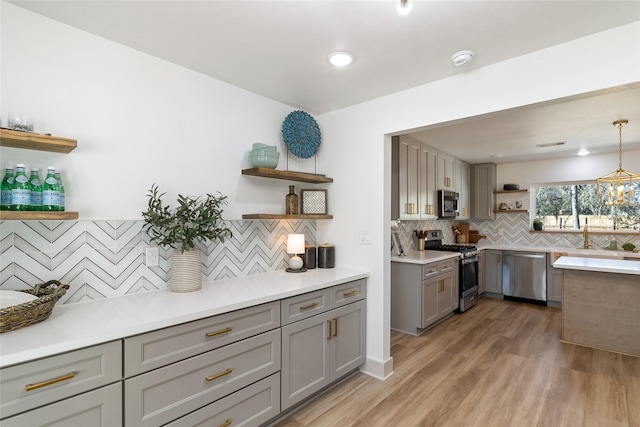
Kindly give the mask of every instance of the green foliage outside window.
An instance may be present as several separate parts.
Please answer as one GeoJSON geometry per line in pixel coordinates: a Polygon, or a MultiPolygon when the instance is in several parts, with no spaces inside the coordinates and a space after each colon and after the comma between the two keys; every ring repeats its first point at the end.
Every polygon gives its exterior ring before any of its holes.
{"type": "Polygon", "coordinates": [[[640,207],[613,207],[600,205],[596,183],[568,183],[564,185],[543,185],[535,187],[535,217],[543,218],[545,225],[545,229],[572,229],[579,230],[583,229],[586,221],[590,229],[613,230],[638,230],[640,226],[640,207]]]}

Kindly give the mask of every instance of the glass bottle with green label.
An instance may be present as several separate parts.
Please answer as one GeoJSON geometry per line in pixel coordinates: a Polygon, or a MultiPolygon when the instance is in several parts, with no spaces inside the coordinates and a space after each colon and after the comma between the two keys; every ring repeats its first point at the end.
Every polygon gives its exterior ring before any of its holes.
{"type": "Polygon", "coordinates": [[[42,183],[39,174],[39,169],[35,168],[32,168],[29,180],[30,188],[30,210],[35,211],[41,211],[43,202],[43,194],[42,183]]]}
{"type": "Polygon", "coordinates": [[[60,197],[59,189],[57,181],[55,177],[55,167],[49,166],[47,171],[47,175],[44,182],[43,187],[43,211],[57,211],[59,207],[60,197]]]}
{"type": "Polygon", "coordinates": [[[5,174],[1,184],[1,197],[0,210],[7,210],[7,211],[11,209],[11,193],[13,185],[14,177],[14,171],[12,167],[7,167],[5,170],[5,174]]]}
{"type": "Polygon", "coordinates": [[[26,211],[30,209],[30,192],[29,179],[26,174],[24,164],[16,164],[16,172],[11,192],[11,211],[26,211]]]}
{"type": "Polygon", "coordinates": [[[59,198],[58,211],[65,211],[65,188],[60,176],[60,172],[56,171],[54,175],[57,181],[59,189],[59,198]]]}

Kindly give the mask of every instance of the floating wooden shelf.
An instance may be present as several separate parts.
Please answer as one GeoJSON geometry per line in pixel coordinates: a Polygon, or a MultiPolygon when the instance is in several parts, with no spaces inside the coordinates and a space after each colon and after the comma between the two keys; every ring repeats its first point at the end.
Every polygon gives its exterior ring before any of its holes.
{"type": "Polygon", "coordinates": [[[315,174],[300,172],[279,170],[259,167],[247,169],[242,170],[242,174],[246,175],[278,179],[319,184],[326,183],[332,183],[333,179],[320,174],[315,174]]]}
{"type": "Polygon", "coordinates": [[[504,210],[497,209],[499,210],[494,210],[495,213],[526,213],[530,212],[528,210],[514,209],[502,209],[504,210]]]}
{"type": "Polygon", "coordinates": [[[77,140],[27,132],[24,132],[1,128],[0,131],[0,146],[15,148],[62,153],[69,153],[77,147],[77,140]]]}
{"type": "Polygon", "coordinates": [[[525,189],[521,190],[494,190],[494,194],[503,194],[522,193],[528,193],[529,191],[528,189],[525,189]]]}
{"type": "Polygon", "coordinates": [[[32,211],[0,211],[0,220],[78,220],[78,212],[54,212],[32,211]]]}
{"type": "Polygon", "coordinates": [[[296,215],[278,214],[243,214],[241,219],[285,219],[289,220],[294,219],[310,220],[314,220],[333,219],[333,215],[313,214],[300,214],[296,215]]]}

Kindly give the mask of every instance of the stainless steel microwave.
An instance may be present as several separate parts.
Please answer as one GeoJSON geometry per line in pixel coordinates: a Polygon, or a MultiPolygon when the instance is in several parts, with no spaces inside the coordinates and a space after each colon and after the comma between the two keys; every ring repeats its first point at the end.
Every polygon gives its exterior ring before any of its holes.
{"type": "Polygon", "coordinates": [[[441,218],[455,218],[459,213],[459,194],[455,192],[444,190],[438,190],[438,206],[439,204],[438,217],[441,218]]]}

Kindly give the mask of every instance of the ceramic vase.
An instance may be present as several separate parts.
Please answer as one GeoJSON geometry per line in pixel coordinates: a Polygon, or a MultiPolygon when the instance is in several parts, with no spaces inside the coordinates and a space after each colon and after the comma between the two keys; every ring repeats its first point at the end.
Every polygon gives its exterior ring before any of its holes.
{"type": "Polygon", "coordinates": [[[171,291],[176,292],[190,292],[200,290],[202,286],[201,259],[201,253],[200,249],[193,249],[183,252],[179,249],[175,249],[172,256],[171,291]]]}

